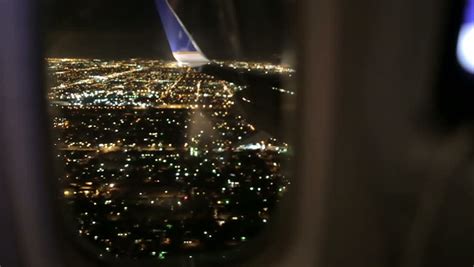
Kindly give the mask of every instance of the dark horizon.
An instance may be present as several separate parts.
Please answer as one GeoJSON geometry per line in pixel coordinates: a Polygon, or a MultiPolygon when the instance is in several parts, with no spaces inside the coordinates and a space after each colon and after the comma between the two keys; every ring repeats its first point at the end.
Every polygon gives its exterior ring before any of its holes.
{"type": "MultiPolygon", "coordinates": [[[[88,0],[71,3],[50,0],[44,7],[45,43],[45,56],[50,57],[98,58],[107,59],[146,58],[173,60],[161,23],[152,0],[137,0],[133,2],[122,0],[88,0]]],[[[188,1],[179,0],[170,2],[205,54],[211,59],[278,61],[290,45],[289,38],[291,34],[288,10],[292,3],[292,0],[280,0],[276,1],[264,0],[257,3],[249,0],[224,2],[216,0],[188,1]]]]}

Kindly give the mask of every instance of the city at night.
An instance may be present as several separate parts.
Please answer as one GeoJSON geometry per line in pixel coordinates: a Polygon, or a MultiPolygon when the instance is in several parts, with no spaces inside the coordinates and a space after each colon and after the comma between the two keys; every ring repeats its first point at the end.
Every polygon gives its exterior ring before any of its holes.
{"type": "Polygon", "coordinates": [[[451,267],[474,266],[474,103],[474,0],[399,0],[395,1],[293,0],[1,0],[0,11],[0,267],[349,267],[451,267]]]}
{"type": "MultiPolygon", "coordinates": [[[[250,85],[238,85],[171,61],[134,59],[126,60],[71,59],[49,58],[47,63],[51,84],[48,96],[53,127],[57,161],[63,174],[59,179],[62,189],[58,196],[63,200],[65,211],[71,218],[74,235],[92,245],[100,257],[143,259],[148,258],[165,259],[170,257],[229,250],[241,246],[255,238],[271,222],[273,213],[279,202],[291,186],[291,178],[287,168],[293,149],[285,142],[258,128],[240,105],[251,101],[240,95],[247,90],[265,90],[291,96],[293,92],[280,88],[254,88],[250,85]]],[[[295,73],[290,67],[265,63],[229,62],[220,61],[209,63],[239,72],[254,72],[261,77],[290,76],[295,73]]]]}

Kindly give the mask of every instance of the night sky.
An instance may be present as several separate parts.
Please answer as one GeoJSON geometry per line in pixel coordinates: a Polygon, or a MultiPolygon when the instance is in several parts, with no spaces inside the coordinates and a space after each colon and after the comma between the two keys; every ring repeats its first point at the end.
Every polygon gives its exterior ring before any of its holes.
{"type": "MultiPolygon", "coordinates": [[[[84,0],[78,1],[50,0],[43,7],[45,32],[44,36],[46,55],[50,57],[74,57],[119,59],[137,57],[142,58],[173,59],[154,4],[154,0],[84,0]]],[[[171,4],[205,54],[212,59],[266,60],[278,61],[285,49],[291,45],[291,13],[293,0],[169,0],[171,4]]]]}

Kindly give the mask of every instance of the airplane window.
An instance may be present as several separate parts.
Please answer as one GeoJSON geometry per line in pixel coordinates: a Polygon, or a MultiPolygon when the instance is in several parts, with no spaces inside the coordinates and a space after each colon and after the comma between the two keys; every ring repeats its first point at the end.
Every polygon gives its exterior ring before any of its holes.
{"type": "Polygon", "coordinates": [[[59,172],[58,198],[64,212],[65,224],[71,227],[71,236],[88,252],[104,261],[121,259],[166,261],[178,257],[207,257],[211,254],[221,259],[246,248],[264,232],[272,222],[278,206],[292,186],[291,158],[294,152],[289,133],[296,92],[291,82],[296,74],[292,59],[290,22],[287,18],[292,6],[291,0],[233,1],[202,0],[198,1],[162,0],[88,0],[84,1],[54,1],[47,4],[45,42],[48,92],[53,138],[59,172]]]}
{"type": "Polygon", "coordinates": [[[444,125],[450,128],[459,126],[466,123],[471,124],[474,118],[474,109],[470,101],[474,96],[473,86],[474,82],[474,0],[457,0],[448,2],[446,12],[447,16],[443,23],[442,48],[439,60],[440,67],[438,71],[436,95],[436,104],[438,115],[444,125]]]}
{"type": "Polygon", "coordinates": [[[465,11],[464,18],[459,35],[458,43],[457,48],[457,53],[458,59],[463,68],[470,73],[474,74],[474,0],[468,0],[466,6],[465,11]]]}

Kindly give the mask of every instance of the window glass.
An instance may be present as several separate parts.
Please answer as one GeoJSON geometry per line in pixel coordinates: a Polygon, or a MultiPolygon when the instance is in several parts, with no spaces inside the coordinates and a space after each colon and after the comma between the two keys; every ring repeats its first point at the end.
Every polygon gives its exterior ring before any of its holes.
{"type": "Polygon", "coordinates": [[[78,242],[100,259],[147,259],[166,260],[174,257],[221,253],[243,248],[258,236],[272,220],[275,210],[291,186],[292,175],[290,167],[293,151],[287,132],[296,92],[290,81],[296,74],[291,59],[291,25],[287,17],[293,3],[285,0],[244,1],[100,0],[56,1],[48,5],[45,40],[51,122],[57,161],[61,171],[58,180],[61,186],[58,195],[64,210],[65,220],[78,242]]]}

